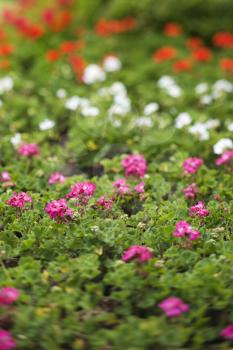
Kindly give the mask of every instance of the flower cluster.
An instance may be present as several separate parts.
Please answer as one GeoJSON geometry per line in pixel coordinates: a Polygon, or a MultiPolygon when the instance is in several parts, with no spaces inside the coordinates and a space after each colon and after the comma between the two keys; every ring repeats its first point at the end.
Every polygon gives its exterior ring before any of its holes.
{"type": "Polygon", "coordinates": [[[204,203],[202,202],[204,201],[199,201],[198,203],[192,206],[189,210],[189,215],[192,216],[205,217],[209,215],[209,211],[206,208],[204,203]]]}
{"type": "Polygon", "coordinates": [[[184,194],[186,198],[191,199],[195,199],[195,198],[198,193],[197,185],[194,183],[191,184],[182,190],[182,191],[184,194]]]}
{"type": "Polygon", "coordinates": [[[141,263],[145,262],[149,260],[153,257],[153,255],[151,251],[148,247],[136,245],[134,245],[132,246],[126,250],[124,252],[122,259],[124,262],[128,262],[134,259],[141,263]]]}
{"type": "Polygon", "coordinates": [[[70,191],[67,195],[66,198],[70,199],[71,198],[77,199],[77,205],[87,205],[87,204],[89,200],[93,195],[96,189],[96,185],[94,183],[90,182],[80,182],[72,186],[70,191]]]}
{"type": "Polygon", "coordinates": [[[216,165],[219,166],[223,164],[229,163],[232,159],[233,161],[233,150],[228,150],[230,151],[225,151],[216,161],[216,165]]]}
{"type": "Polygon", "coordinates": [[[144,177],[147,171],[147,164],[145,158],[141,155],[128,155],[127,157],[122,160],[122,164],[125,170],[125,175],[128,176],[133,176],[144,177]]]}
{"type": "Polygon", "coordinates": [[[5,202],[8,204],[8,205],[22,209],[24,208],[26,203],[32,203],[32,199],[27,193],[23,192],[20,193],[14,192],[13,196],[5,202]]]}
{"type": "Polygon", "coordinates": [[[23,144],[19,146],[18,150],[17,150],[19,155],[27,157],[30,157],[28,158],[38,155],[40,152],[40,150],[37,144],[31,143],[33,144],[23,144]]]}
{"type": "Polygon", "coordinates": [[[18,289],[11,287],[5,287],[1,289],[0,290],[0,305],[9,305],[13,303],[18,299],[20,295],[20,291],[18,289]]]}
{"type": "Polygon", "coordinates": [[[47,204],[45,208],[45,212],[49,215],[52,220],[56,220],[61,221],[59,220],[63,218],[66,219],[72,217],[73,213],[73,211],[72,209],[68,207],[66,200],[63,198],[60,199],[51,201],[47,204]]]}
{"type": "Polygon", "coordinates": [[[202,166],[204,162],[201,158],[195,157],[191,157],[187,159],[183,162],[183,168],[185,172],[185,173],[189,174],[193,174],[197,172],[198,169],[202,166]]]}
{"type": "Polygon", "coordinates": [[[160,309],[162,309],[167,317],[177,317],[186,312],[189,310],[189,305],[188,305],[181,300],[180,298],[176,297],[168,297],[159,304],[158,305],[160,309]]]}
{"type": "Polygon", "coordinates": [[[176,237],[181,237],[188,236],[189,240],[195,240],[200,237],[200,232],[196,230],[193,230],[191,226],[188,222],[184,221],[179,221],[176,225],[175,229],[173,233],[173,236],[176,237]]]}
{"type": "Polygon", "coordinates": [[[52,185],[53,184],[60,183],[64,183],[64,182],[66,178],[64,175],[58,172],[54,172],[56,173],[51,174],[50,178],[49,176],[48,184],[52,185]]]}

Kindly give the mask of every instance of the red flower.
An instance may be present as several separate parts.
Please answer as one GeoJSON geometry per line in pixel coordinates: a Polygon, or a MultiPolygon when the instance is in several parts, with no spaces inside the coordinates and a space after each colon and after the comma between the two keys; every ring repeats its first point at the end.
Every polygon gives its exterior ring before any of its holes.
{"type": "Polygon", "coordinates": [[[63,53],[72,53],[76,50],[77,46],[76,42],[70,41],[66,41],[62,43],[61,42],[60,49],[63,53]]]}
{"type": "Polygon", "coordinates": [[[55,16],[54,9],[50,8],[48,8],[44,10],[42,14],[42,19],[47,25],[51,25],[53,23],[55,16]]]}
{"type": "Polygon", "coordinates": [[[219,32],[215,34],[212,40],[215,46],[222,48],[233,48],[233,34],[229,32],[219,32]]]}
{"type": "Polygon", "coordinates": [[[192,55],[194,59],[195,60],[199,62],[204,62],[208,61],[212,58],[212,54],[210,49],[206,47],[201,47],[199,48],[192,53],[192,55]]]}
{"type": "Polygon", "coordinates": [[[56,50],[52,49],[48,51],[47,50],[46,57],[49,62],[53,62],[57,61],[60,57],[60,52],[56,50]]]}
{"type": "Polygon", "coordinates": [[[81,57],[79,56],[75,56],[73,55],[69,57],[70,64],[74,72],[77,76],[77,77],[81,82],[83,74],[86,64],[85,60],[81,57]]]}
{"type": "Polygon", "coordinates": [[[182,31],[182,27],[178,24],[174,22],[169,22],[171,23],[167,23],[164,28],[164,34],[167,36],[173,37],[177,37],[181,35],[183,30],[182,31]]]}
{"type": "Polygon", "coordinates": [[[202,40],[200,38],[196,37],[192,37],[188,39],[187,38],[186,45],[187,47],[192,50],[195,50],[201,47],[202,45],[202,40]]]}
{"type": "Polygon", "coordinates": [[[177,72],[188,71],[192,69],[192,65],[190,61],[187,59],[182,59],[177,61],[173,64],[173,68],[174,72],[177,72]]]}
{"type": "Polygon", "coordinates": [[[158,62],[162,62],[168,60],[169,60],[175,57],[177,53],[177,50],[173,47],[169,46],[165,46],[155,51],[155,53],[153,55],[153,59],[158,62]]]}
{"type": "Polygon", "coordinates": [[[9,43],[7,43],[3,44],[0,48],[0,56],[7,56],[11,54],[14,50],[14,46],[13,45],[9,43]]]}
{"type": "Polygon", "coordinates": [[[108,36],[112,34],[122,33],[130,30],[134,28],[136,24],[136,20],[132,17],[126,17],[120,20],[108,20],[103,18],[98,21],[95,28],[96,33],[101,36],[108,36]]]}
{"type": "Polygon", "coordinates": [[[220,67],[223,71],[233,73],[233,58],[222,58],[220,61],[220,67]]]}

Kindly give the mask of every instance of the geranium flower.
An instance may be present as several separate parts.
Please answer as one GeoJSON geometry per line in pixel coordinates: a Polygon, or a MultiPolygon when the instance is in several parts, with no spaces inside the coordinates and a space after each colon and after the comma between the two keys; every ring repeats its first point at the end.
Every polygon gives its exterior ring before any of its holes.
{"type": "Polygon", "coordinates": [[[13,196],[5,202],[9,205],[15,207],[19,207],[17,208],[23,209],[26,203],[32,203],[32,199],[27,193],[23,192],[20,193],[14,192],[13,196]]]}
{"type": "Polygon", "coordinates": [[[215,163],[216,163],[217,166],[219,166],[223,164],[225,164],[231,161],[232,159],[233,161],[233,150],[229,150],[227,151],[226,151],[217,159],[215,163]]]}
{"type": "Polygon", "coordinates": [[[182,191],[184,194],[186,198],[194,199],[196,196],[198,192],[197,185],[194,183],[191,184],[182,190],[182,191]]]}
{"type": "Polygon", "coordinates": [[[184,161],[182,166],[186,173],[188,174],[192,174],[196,173],[199,168],[204,164],[204,162],[201,158],[195,157],[191,157],[189,158],[188,158],[184,161]]]}
{"type": "Polygon", "coordinates": [[[147,164],[145,158],[141,155],[128,155],[127,157],[122,160],[122,164],[125,170],[126,177],[127,176],[135,176],[144,177],[146,173],[147,169],[147,164]]]}
{"type": "Polygon", "coordinates": [[[158,62],[161,62],[169,60],[177,56],[177,50],[173,47],[169,46],[165,46],[155,51],[153,55],[153,59],[158,62]]]}
{"type": "Polygon", "coordinates": [[[67,218],[72,217],[73,213],[73,211],[72,209],[68,207],[66,200],[63,198],[60,199],[51,201],[47,204],[45,208],[45,212],[49,215],[52,220],[56,219],[67,218]]]}
{"type": "Polygon", "coordinates": [[[13,303],[19,298],[20,294],[19,290],[15,288],[11,287],[5,287],[1,289],[0,290],[0,305],[9,305],[13,303]]]}
{"type": "Polygon", "coordinates": [[[38,155],[40,152],[39,146],[38,145],[33,143],[31,144],[25,144],[27,143],[20,145],[17,151],[19,155],[31,158],[32,157],[38,155]]]}
{"type": "Polygon", "coordinates": [[[200,237],[200,232],[196,230],[193,230],[193,229],[189,223],[185,221],[180,221],[178,222],[177,223],[175,229],[173,232],[173,236],[176,237],[183,237],[188,236],[189,240],[195,240],[200,237]]]}
{"type": "Polygon", "coordinates": [[[177,317],[186,312],[189,310],[189,305],[185,304],[182,300],[182,299],[175,297],[168,297],[159,304],[158,307],[163,310],[166,316],[171,317],[177,317]]]}
{"type": "Polygon", "coordinates": [[[98,203],[96,204],[104,208],[105,209],[111,209],[113,205],[113,201],[111,199],[107,199],[105,195],[104,195],[98,199],[96,203],[98,203]]]}
{"type": "Polygon", "coordinates": [[[229,340],[233,340],[233,324],[230,324],[230,325],[224,328],[220,333],[221,336],[229,340]]]}
{"type": "Polygon", "coordinates": [[[151,259],[153,256],[152,252],[151,251],[148,247],[136,245],[134,245],[132,246],[126,250],[125,251],[122,257],[122,259],[124,262],[128,262],[134,259],[138,260],[137,261],[142,263],[147,261],[151,259]]]}
{"type": "Polygon", "coordinates": [[[16,342],[13,338],[10,332],[2,329],[0,329],[0,350],[10,350],[16,347],[16,342]]]}
{"type": "Polygon", "coordinates": [[[198,203],[192,206],[189,210],[189,214],[190,216],[194,216],[205,217],[209,215],[209,211],[206,208],[204,202],[200,201],[198,203]]]}
{"type": "Polygon", "coordinates": [[[49,176],[48,184],[52,185],[53,184],[60,183],[64,183],[64,182],[66,178],[64,175],[58,172],[54,172],[56,173],[51,174],[50,178],[49,176]]]}
{"type": "Polygon", "coordinates": [[[0,181],[5,182],[10,181],[11,180],[11,176],[10,176],[9,172],[5,171],[1,173],[0,181]]]}

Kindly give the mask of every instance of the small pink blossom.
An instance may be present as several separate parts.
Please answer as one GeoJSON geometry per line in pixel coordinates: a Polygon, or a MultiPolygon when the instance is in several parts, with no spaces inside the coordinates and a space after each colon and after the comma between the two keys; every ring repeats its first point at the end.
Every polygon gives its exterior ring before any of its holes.
{"type": "Polygon", "coordinates": [[[5,171],[1,173],[1,176],[0,181],[5,182],[10,181],[11,180],[11,176],[10,176],[9,172],[5,171]]]}
{"type": "Polygon", "coordinates": [[[20,145],[17,151],[19,155],[27,157],[30,157],[28,158],[38,155],[40,152],[40,150],[38,145],[33,143],[31,144],[25,144],[27,143],[20,145]]]}
{"type": "Polygon", "coordinates": [[[130,192],[130,188],[126,183],[126,179],[124,178],[120,179],[116,180],[118,181],[113,182],[113,186],[115,190],[116,189],[119,194],[126,194],[130,192]]]}
{"type": "Polygon", "coordinates": [[[230,324],[230,325],[224,328],[220,333],[221,336],[227,339],[232,340],[233,340],[233,324],[230,324]]]}
{"type": "Polygon", "coordinates": [[[199,202],[190,208],[189,213],[190,216],[194,216],[205,217],[209,215],[209,211],[206,209],[205,204],[201,201],[199,201],[199,202]]]}
{"type": "Polygon", "coordinates": [[[128,155],[127,157],[122,160],[122,166],[124,167],[126,176],[131,176],[144,177],[146,173],[147,169],[147,164],[145,158],[141,155],[128,155]]]}
{"type": "Polygon", "coordinates": [[[90,182],[80,182],[76,184],[72,186],[71,185],[71,189],[69,193],[66,197],[69,198],[74,198],[78,199],[81,196],[90,198],[94,193],[96,189],[96,185],[94,183],[90,182]]]}
{"type": "Polygon", "coordinates": [[[159,308],[163,310],[166,316],[171,317],[175,317],[179,316],[183,313],[187,312],[189,309],[189,305],[185,304],[182,300],[182,299],[175,297],[168,297],[159,304],[158,305],[159,308]]]}
{"type": "Polygon", "coordinates": [[[188,158],[184,161],[182,166],[186,173],[191,174],[193,174],[197,172],[197,171],[204,162],[201,158],[193,157],[189,157],[191,158],[188,158]]]}
{"type": "Polygon", "coordinates": [[[173,236],[176,237],[183,237],[187,235],[189,238],[189,240],[195,240],[200,237],[200,232],[196,230],[193,230],[191,226],[188,222],[184,221],[181,221],[177,222],[175,229],[173,233],[173,236]]]}
{"type": "Polygon", "coordinates": [[[145,183],[143,182],[141,182],[135,186],[134,189],[137,193],[144,193],[144,191],[145,183]]]}
{"type": "Polygon", "coordinates": [[[20,193],[14,192],[14,194],[11,198],[6,201],[7,204],[13,206],[13,207],[17,207],[21,209],[23,209],[26,203],[32,203],[32,199],[27,193],[23,192],[20,193]]]}
{"type": "Polygon", "coordinates": [[[131,260],[136,258],[138,261],[142,263],[147,261],[151,259],[153,255],[152,254],[152,253],[148,247],[136,245],[134,245],[132,246],[126,250],[125,251],[122,257],[122,259],[124,262],[128,262],[131,260]]]}
{"type": "Polygon", "coordinates": [[[64,182],[66,178],[64,175],[58,172],[56,172],[52,174],[51,175],[48,181],[48,184],[52,185],[53,184],[60,183],[64,183],[64,182]]]}
{"type": "Polygon", "coordinates": [[[9,305],[16,301],[19,298],[20,294],[19,290],[15,288],[11,287],[5,287],[1,289],[0,290],[0,305],[9,305]]]}
{"type": "Polygon", "coordinates": [[[13,338],[10,332],[9,332],[5,330],[0,329],[0,350],[8,350],[12,349],[16,347],[16,342],[13,338]]]}
{"type": "Polygon", "coordinates": [[[113,205],[113,203],[111,199],[106,199],[106,196],[105,195],[101,197],[97,200],[97,204],[105,209],[111,209],[113,205]]]}
{"type": "Polygon", "coordinates": [[[66,200],[63,198],[60,199],[51,201],[47,204],[45,208],[45,212],[49,215],[51,219],[59,219],[65,217],[72,217],[73,213],[73,211],[72,209],[68,207],[66,200]]]}
{"type": "Polygon", "coordinates": [[[229,161],[233,159],[233,150],[229,150],[227,151],[226,151],[217,159],[215,163],[216,163],[217,166],[219,166],[226,163],[231,162],[229,161]]]}
{"type": "Polygon", "coordinates": [[[196,196],[198,192],[197,185],[194,183],[191,184],[182,190],[182,191],[184,194],[186,198],[194,199],[196,196]]]}

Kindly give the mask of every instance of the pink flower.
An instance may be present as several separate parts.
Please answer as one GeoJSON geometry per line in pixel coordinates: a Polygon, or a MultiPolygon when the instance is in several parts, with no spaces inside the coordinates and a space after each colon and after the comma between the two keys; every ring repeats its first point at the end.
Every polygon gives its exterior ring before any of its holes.
{"type": "Polygon", "coordinates": [[[209,211],[206,209],[205,204],[201,201],[199,201],[199,202],[190,208],[189,213],[190,216],[194,216],[205,217],[209,215],[209,211]]]}
{"type": "Polygon", "coordinates": [[[5,330],[0,329],[0,350],[8,350],[12,349],[16,347],[16,343],[12,336],[11,337],[11,333],[5,330]]]}
{"type": "Polygon", "coordinates": [[[126,250],[125,251],[122,257],[122,259],[124,262],[128,262],[133,259],[138,258],[136,259],[140,262],[145,262],[151,259],[153,255],[152,254],[152,253],[148,247],[136,245],[134,245],[132,246],[126,250]]]}
{"type": "Polygon", "coordinates": [[[223,329],[220,333],[221,336],[227,339],[232,340],[233,340],[233,324],[230,324],[230,325],[223,329]]]}
{"type": "Polygon", "coordinates": [[[183,313],[187,312],[189,309],[189,305],[185,304],[180,298],[174,297],[168,297],[159,304],[158,307],[163,310],[166,316],[171,317],[175,317],[179,316],[183,313]]]}
{"type": "Polygon", "coordinates": [[[113,205],[113,203],[111,199],[106,199],[106,196],[105,195],[101,197],[97,200],[97,204],[105,209],[111,209],[113,205]]]}
{"type": "Polygon", "coordinates": [[[202,164],[203,166],[204,161],[200,158],[195,157],[191,157],[189,158],[188,158],[184,161],[182,166],[186,173],[192,174],[197,172],[197,171],[202,164]]]}
{"type": "Polygon", "coordinates": [[[227,151],[226,151],[217,159],[215,163],[216,163],[217,166],[219,166],[226,163],[231,162],[229,161],[233,159],[233,150],[229,150],[227,151]]]}
{"type": "Polygon", "coordinates": [[[11,176],[10,176],[9,172],[5,171],[1,173],[1,179],[0,179],[2,182],[6,182],[11,180],[11,176]]]}
{"type": "Polygon", "coordinates": [[[188,234],[189,240],[195,240],[200,237],[200,232],[196,230],[193,230],[191,226],[188,222],[184,221],[179,221],[176,225],[174,233],[173,231],[173,236],[176,237],[183,237],[188,234]]]}
{"type": "Polygon", "coordinates": [[[197,185],[194,183],[191,184],[182,190],[182,191],[184,194],[186,198],[194,199],[196,196],[198,192],[197,185]]]}
{"type": "Polygon", "coordinates": [[[144,189],[145,183],[143,182],[141,182],[135,186],[134,189],[137,193],[144,193],[144,189]]]}
{"type": "Polygon", "coordinates": [[[1,289],[0,290],[0,305],[9,305],[11,304],[19,298],[20,293],[18,289],[11,287],[5,287],[1,289]]]}
{"type": "Polygon", "coordinates": [[[63,198],[60,199],[51,201],[47,204],[45,208],[45,212],[49,215],[51,219],[59,219],[65,217],[72,217],[73,213],[73,211],[72,209],[68,207],[66,200],[63,198]]]}
{"type": "Polygon", "coordinates": [[[124,167],[126,176],[133,176],[144,177],[145,173],[146,175],[147,168],[147,164],[145,158],[141,155],[129,155],[124,159],[122,161],[122,166],[124,167]]]}
{"type": "Polygon", "coordinates": [[[17,207],[21,209],[23,209],[26,203],[32,203],[32,199],[27,193],[23,192],[20,193],[14,192],[14,194],[11,198],[6,201],[7,204],[13,206],[13,207],[17,207]]]}
{"type": "Polygon", "coordinates": [[[113,182],[113,186],[115,190],[116,189],[119,194],[125,194],[130,192],[130,188],[129,187],[126,183],[126,179],[122,178],[124,179],[118,179],[117,181],[113,182]]]}
{"type": "Polygon", "coordinates": [[[69,198],[74,198],[78,199],[81,196],[90,198],[94,193],[96,189],[96,185],[94,183],[90,182],[79,182],[71,187],[71,189],[69,193],[66,197],[69,198]]]}
{"type": "Polygon", "coordinates": [[[189,223],[185,221],[180,221],[176,224],[175,231],[173,232],[173,236],[178,237],[182,237],[189,233],[191,229],[191,227],[189,223]]]}
{"type": "Polygon", "coordinates": [[[32,157],[38,155],[40,152],[39,146],[37,144],[31,143],[33,144],[23,144],[20,146],[19,147],[17,151],[19,155],[27,157],[32,157]]]}
{"type": "Polygon", "coordinates": [[[64,182],[66,178],[64,175],[58,172],[54,172],[56,173],[51,174],[50,179],[49,177],[48,184],[52,185],[51,184],[61,183],[65,183],[64,182]]]}

